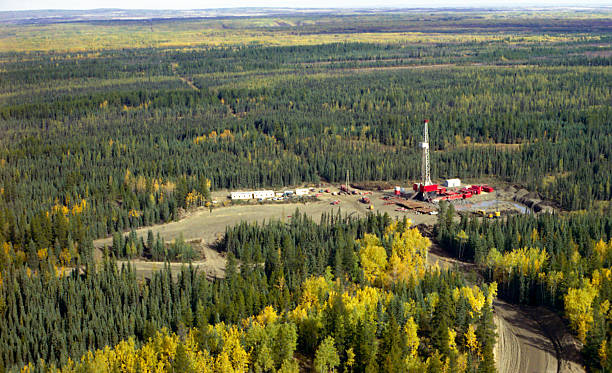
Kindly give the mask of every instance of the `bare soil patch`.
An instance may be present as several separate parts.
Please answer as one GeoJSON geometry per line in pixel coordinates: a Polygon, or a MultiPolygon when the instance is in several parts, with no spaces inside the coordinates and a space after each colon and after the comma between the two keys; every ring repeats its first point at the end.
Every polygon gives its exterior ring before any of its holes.
{"type": "MultiPolygon", "coordinates": [[[[167,242],[171,242],[182,235],[185,241],[191,243],[196,243],[195,247],[204,257],[197,265],[211,277],[221,277],[220,273],[225,267],[225,257],[212,248],[217,241],[222,238],[227,227],[233,226],[241,222],[262,223],[272,220],[289,221],[296,211],[306,214],[317,221],[323,213],[348,215],[365,216],[370,212],[388,213],[392,217],[408,217],[416,224],[433,224],[436,220],[435,216],[396,211],[397,206],[387,204],[382,198],[386,192],[375,191],[369,196],[373,210],[368,209],[369,204],[359,203],[360,195],[334,195],[325,192],[316,202],[294,203],[273,203],[236,205],[216,208],[211,212],[207,209],[203,208],[186,213],[182,219],[178,221],[141,228],[136,230],[137,236],[146,239],[147,233],[150,229],[155,235],[159,233],[167,242]],[[339,205],[332,205],[331,201],[340,201],[339,205]]],[[[149,273],[154,266],[147,261],[132,261],[137,272],[142,270],[149,273]]],[[[112,236],[102,239],[94,240],[94,246],[98,249],[112,245],[112,236]]],[[[227,193],[223,191],[213,193],[213,197],[222,201],[227,193]]],[[[99,258],[101,250],[96,250],[99,258]]],[[[333,191],[338,192],[335,187],[333,191]]]]}
{"type": "MultiPolygon", "coordinates": [[[[572,334],[568,331],[562,319],[552,311],[544,307],[532,307],[515,305],[496,299],[493,304],[494,310],[494,321],[497,329],[498,339],[494,351],[496,362],[496,367],[499,373],[514,373],[518,372],[541,373],[581,373],[585,371],[580,364],[579,346],[572,334]]],[[[477,274],[477,268],[475,264],[457,260],[435,243],[432,243],[428,255],[428,265],[438,265],[443,268],[452,268],[468,274],[477,274]]],[[[483,279],[477,275],[472,277],[479,281],[483,279]]]]}
{"type": "Polygon", "coordinates": [[[353,188],[361,190],[372,190],[381,191],[390,189],[394,188],[395,184],[392,183],[387,181],[369,181],[365,182],[353,183],[350,184],[353,188]]]}

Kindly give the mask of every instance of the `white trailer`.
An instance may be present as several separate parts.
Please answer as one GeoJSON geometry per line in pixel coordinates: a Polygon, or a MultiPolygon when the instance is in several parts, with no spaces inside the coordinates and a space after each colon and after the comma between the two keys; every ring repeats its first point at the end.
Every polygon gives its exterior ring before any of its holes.
{"type": "Polygon", "coordinates": [[[445,180],[444,185],[444,186],[449,187],[460,187],[461,185],[461,180],[457,178],[453,178],[455,179],[449,179],[445,180]]]}
{"type": "Polygon", "coordinates": [[[303,196],[309,194],[309,189],[305,188],[299,188],[295,190],[295,194],[298,196],[303,196]]]}
{"type": "Polygon", "coordinates": [[[249,192],[240,191],[236,192],[231,192],[230,197],[233,200],[245,200],[253,198],[253,192],[249,192]]]}
{"type": "Polygon", "coordinates": [[[275,196],[274,191],[270,190],[263,190],[261,191],[256,191],[252,192],[253,196],[253,198],[258,199],[265,199],[272,198],[275,196]]]}

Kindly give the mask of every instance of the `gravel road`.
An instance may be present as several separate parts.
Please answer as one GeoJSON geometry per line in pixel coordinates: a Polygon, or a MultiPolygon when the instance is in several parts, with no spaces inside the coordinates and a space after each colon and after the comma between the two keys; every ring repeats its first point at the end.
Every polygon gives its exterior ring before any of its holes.
{"type": "MultiPolygon", "coordinates": [[[[497,299],[494,302],[494,320],[497,328],[498,340],[494,351],[496,360],[496,367],[499,373],[580,373],[585,371],[579,364],[579,350],[576,340],[567,329],[561,318],[549,309],[542,307],[531,307],[514,305],[497,299]]],[[[466,273],[473,272],[475,268],[473,264],[459,261],[451,256],[436,245],[432,245],[427,261],[432,265],[436,263],[445,268],[451,267],[466,273]]]]}

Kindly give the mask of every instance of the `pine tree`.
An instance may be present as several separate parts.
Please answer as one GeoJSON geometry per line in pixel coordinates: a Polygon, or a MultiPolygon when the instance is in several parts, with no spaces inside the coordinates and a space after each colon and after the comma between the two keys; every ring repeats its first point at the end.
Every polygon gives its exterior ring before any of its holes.
{"type": "Polygon", "coordinates": [[[173,372],[195,373],[195,370],[191,367],[191,362],[188,356],[185,348],[183,344],[179,343],[176,349],[174,360],[172,363],[173,372]]]}
{"type": "Polygon", "coordinates": [[[483,308],[481,309],[481,313],[476,332],[476,338],[480,343],[482,360],[479,365],[478,370],[479,373],[492,373],[496,372],[494,356],[493,350],[497,336],[493,319],[493,314],[488,302],[485,302],[483,308]]]}
{"type": "Polygon", "coordinates": [[[385,372],[401,372],[404,366],[402,346],[402,339],[400,335],[399,327],[394,316],[391,316],[389,323],[388,322],[383,335],[381,346],[380,361],[379,365],[385,372]]]}
{"type": "Polygon", "coordinates": [[[449,356],[450,351],[449,346],[449,333],[450,313],[451,305],[450,301],[451,297],[446,284],[443,284],[444,287],[439,296],[439,302],[435,309],[432,320],[432,324],[434,327],[432,338],[432,344],[444,357],[449,356]]]}

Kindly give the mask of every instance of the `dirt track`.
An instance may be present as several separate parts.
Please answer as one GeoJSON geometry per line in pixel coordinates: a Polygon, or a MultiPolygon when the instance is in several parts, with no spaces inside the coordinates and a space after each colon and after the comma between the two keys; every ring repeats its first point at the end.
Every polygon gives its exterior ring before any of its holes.
{"type": "MultiPolygon", "coordinates": [[[[198,261],[194,261],[190,264],[197,269],[199,273],[205,273],[209,279],[219,278],[223,278],[225,274],[225,257],[218,252],[207,247],[203,247],[203,259],[198,261]]],[[[153,272],[157,271],[163,268],[166,263],[162,262],[146,261],[137,259],[129,262],[136,269],[136,273],[139,278],[150,278],[153,272]]],[[[180,271],[182,267],[187,264],[182,263],[169,263],[173,276],[180,271]]],[[[116,262],[118,266],[129,263],[126,260],[120,260],[116,262]]]]}
{"type": "Polygon", "coordinates": [[[524,312],[520,307],[497,300],[494,303],[496,325],[498,334],[498,341],[495,352],[498,373],[523,372],[527,373],[544,372],[557,373],[558,369],[557,353],[552,342],[544,333],[536,321],[524,312]]]}
{"type": "MultiPolygon", "coordinates": [[[[530,307],[513,305],[497,299],[494,303],[494,320],[497,328],[498,340],[494,351],[496,359],[496,367],[499,373],[554,373],[558,372],[569,373],[585,372],[579,363],[579,353],[575,339],[567,330],[562,320],[551,311],[543,307],[530,307]]],[[[464,272],[472,272],[474,265],[456,260],[433,244],[428,257],[428,263],[433,264],[437,263],[442,267],[447,268],[451,267],[464,272]]]]}
{"type": "MultiPolygon", "coordinates": [[[[317,221],[323,212],[337,214],[339,210],[343,214],[356,214],[364,217],[368,212],[367,205],[358,201],[361,196],[353,195],[332,196],[331,194],[324,194],[319,201],[304,203],[284,203],[250,204],[239,205],[214,209],[212,213],[207,209],[199,209],[178,221],[141,228],[136,230],[137,236],[145,238],[149,229],[155,234],[159,233],[167,242],[176,239],[182,234],[186,242],[195,241],[194,247],[200,251],[204,259],[191,263],[210,277],[218,278],[224,276],[225,257],[216,251],[211,249],[210,245],[222,237],[227,227],[237,225],[240,221],[261,223],[272,219],[285,220],[290,219],[297,209],[317,221]],[[329,203],[334,200],[342,201],[336,206],[329,203]]],[[[397,206],[384,204],[382,192],[374,192],[369,196],[376,211],[386,212],[393,217],[408,217],[416,224],[434,224],[436,216],[414,214],[409,212],[400,212],[395,210],[397,206]]],[[[131,260],[139,276],[148,276],[153,270],[163,268],[163,263],[138,260],[131,260]]],[[[107,238],[95,240],[93,245],[98,249],[112,244],[112,236],[107,238]]],[[[212,197],[222,200],[226,193],[216,192],[212,197]]],[[[172,271],[180,269],[181,263],[172,263],[172,271]]],[[[97,255],[101,257],[101,251],[97,249],[97,255]]]]}

